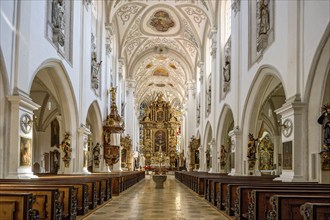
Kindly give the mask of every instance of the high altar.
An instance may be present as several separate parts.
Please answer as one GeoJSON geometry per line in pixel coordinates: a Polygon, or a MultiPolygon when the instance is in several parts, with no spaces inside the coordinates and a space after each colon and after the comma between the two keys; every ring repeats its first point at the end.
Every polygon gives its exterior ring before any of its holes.
{"type": "Polygon", "coordinates": [[[159,94],[155,100],[150,102],[148,106],[145,108],[144,115],[140,123],[143,127],[143,134],[142,145],[143,153],[145,157],[145,164],[148,166],[159,166],[159,160],[158,156],[161,152],[165,158],[167,158],[161,166],[165,166],[166,168],[174,170],[178,168],[179,164],[179,158],[177,150],[177,146],[178,142],[177,137],[177,132],[180,127],[180,123],[178,120],[178,112],[171,107],[170,103],[165,101],[162,94],[159,94]]]}

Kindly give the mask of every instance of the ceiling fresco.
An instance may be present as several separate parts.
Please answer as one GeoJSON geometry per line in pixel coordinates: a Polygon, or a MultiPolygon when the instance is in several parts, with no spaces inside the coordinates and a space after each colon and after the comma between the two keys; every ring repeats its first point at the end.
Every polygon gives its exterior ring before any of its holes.
{"type": "Polygon", "coordinates": [[[203,1],[151,0],[127,1],[121,0],[119,1],[110,1],[109,6],[109,20],[116,35],[116,46],[119,51],[119,58],[124,61],[125,70],[125,79],[136,82],[135,93],[137,104],[147,100],[155,94],[160,92],[164,94],[164,99],[171,102],[174,101],[183,105],[188,92],[187,83],[196,81],[196,73],[198,64],[201,60],[202,51],[205,50],[205,40],[214,22],[214,15],[215,1],[203,1]]]}

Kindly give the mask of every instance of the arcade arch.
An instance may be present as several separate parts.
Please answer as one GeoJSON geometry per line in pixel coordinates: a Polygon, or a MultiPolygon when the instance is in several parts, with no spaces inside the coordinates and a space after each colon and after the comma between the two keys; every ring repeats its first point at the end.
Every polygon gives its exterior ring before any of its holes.
{"type": "Polygon", "coordinates": [[[37,71],[30,86],[30,98],[41,107],[39,109],[34,111],[33,128],[33,156],[32,160],[33,164],[38,163],[40,166],[40,172],[50,172],[55,173],[59,172],[64,173],[70,173],[74,172],[75,162],[77,151],[76,147],[77,145],[77,109],[74,94],[70,82],[64,69],[61,64],[55,61],[47,61],[37,71]],[[71,154],[71,161],[69,167],[65,167],[62,160],[63,154],[60,144],[63,139],[65,133],[70,133],[72,153],[71,154]]]}
{"type": "Polygon", "coordinates": [[[233,114],[231,108],[227,105],[226,104],[223,108],[218,124],[217,141],[217,152],[219,152],[219,158],[220,160],[217,168],[220,173],[230,173],[233,168],[234,170],[234,164],[235,152],[232,152],[231,145],[231,139],[228,133],[234,129],[234,121],[233,114]]]}
{"type": "MultiPolygon", "coordinates": [[[[258,175],[263,172],[280,174],[283,165],[282,162],[282,149],[281,128],[280,119],[274,111],[279,108],[285,103],[286,97],[284,87],[277,71],[272,67],[261,67],[256,76],[254,83],[253,82],[245,104],[243,114],[243,129],[242,146],[240,154],[241,154],[244,162],[241,166],[243,170],[243,174],[254,175],[258,175]]],[[[235,165],[239,166],[240,161],[236,161],[235,165]]]]}

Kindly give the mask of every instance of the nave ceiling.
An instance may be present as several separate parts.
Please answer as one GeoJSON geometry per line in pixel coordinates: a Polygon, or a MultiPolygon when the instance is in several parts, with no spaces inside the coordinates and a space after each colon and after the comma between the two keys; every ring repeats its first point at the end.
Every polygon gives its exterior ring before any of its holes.
{"type": "Polygon", "coordinates": [[[125,68],[125,79],[135,83],[135,90],[136,104],[147,102],[152,98],[159,93],[163,93],[165,100],[169,101],[177,107],[184,107],[187,94],[189,84],[196,82],[196,74],[199,62],[203,59],[203,54],[205,54],[205,42],[212,26],[215,17],[214,9],[218,3],[215,1],[199,1],[187,0],[179,1],[173,0],[165,1],[158,0],[122,1],[124,0],[108,1],[108,11],[109,21],[116,36],[115,41],[118,58],[122,60],[125,68]]]}

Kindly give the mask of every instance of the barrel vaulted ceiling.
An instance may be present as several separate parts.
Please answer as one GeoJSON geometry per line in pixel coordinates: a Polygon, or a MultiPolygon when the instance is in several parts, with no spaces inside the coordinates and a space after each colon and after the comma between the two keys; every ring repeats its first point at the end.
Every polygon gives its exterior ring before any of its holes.
{"type": "Polygon", "coordinates": [[[118,58],[123,60],[127,80],[135,81],[135,95],[137,104],[145,101],[162,91],[167,101],[176,102],[176,104],[183,105],[187,94],[188,84],[196,81],[196,70],[201,57],[207,35],[214,22],[214,8],[217,1],[209,1],[203,0],[199,1],[171,0],[140,0],[136,1],[132,0],[118,0],[114,1],[109,1],[109,19],[116,36],[116,46],[118,53],[118,58]]]}

